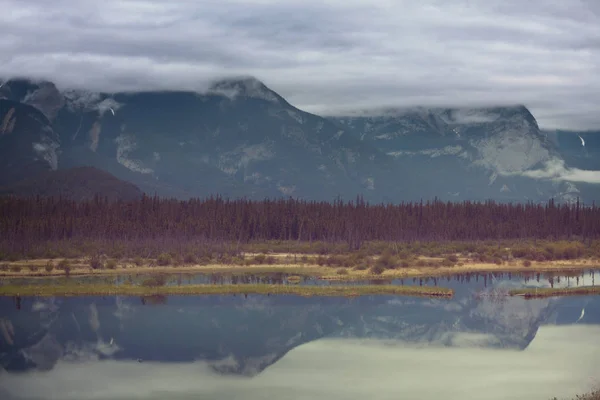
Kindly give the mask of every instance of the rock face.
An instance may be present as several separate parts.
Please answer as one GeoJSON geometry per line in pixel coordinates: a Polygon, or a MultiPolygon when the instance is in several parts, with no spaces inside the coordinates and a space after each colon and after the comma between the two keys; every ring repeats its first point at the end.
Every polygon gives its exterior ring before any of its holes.
{"type": "MultiPolygon", "coordinates": [[[[580,183],[535,178],[529,173],[553,163],[569,163],[572,157],[561,153],[561,146],[540,131],[534,118],[524,106],[477,109],[430,109],[386,110],[374,115],[326,118],[300,111],[255,78],[244,77],[215,82],[205,93],[187,92],[98,93],[75,90],[58,90],[53,83],[16,79],[7,81],[0,88],[0,153],[11,155],[0,164],[0,184],[26,177],[28,168],[39,170],[92,166],[133,183],[146,193],[183,198],[220,194],[224,196],[256,198],[290,196],[312,200],[353,199],[358,193],[371,202],[394,202],[425,199],[469,200],[544,201],[551,197],[569,201],[580,195],[580,183]],[[20,177],[12,176],[20,168],[20,177]]],[[[598,185],[592,185],[585,195],[594,197],[598,185]]]]}
{"type": "Polygon", "coordinates": [[[534,171],[546,168],[546,164],[564,161],[557,147],[539,128],[535,119],[526,107],[522,106],[473,109],[391,109],[365,115],[329,118],[340,125],[361,133],[361,140],[374,146],[379,150],[396,159],[401,168],[413,171],[413,176],[418,176],[408,185],[418,187],[417,182],[431,182],[423,190],[428,196],[455,197],[459,199],[538,200],[545,197],[557,197],[563,200],[574,200],[577,196],[577,189],[572,183],[537,179],[532,179],[527,175],[534,171]]]}
{"type": "Polygon", "coordinates": [[[60,139],[53,129],[52,125],[42,112],[31,106],[22,103],[4,99],[0,99],[0,185],[24,179],[43,171],[54,170],[58,169],[58,162],[60,143],[60,139]]]}

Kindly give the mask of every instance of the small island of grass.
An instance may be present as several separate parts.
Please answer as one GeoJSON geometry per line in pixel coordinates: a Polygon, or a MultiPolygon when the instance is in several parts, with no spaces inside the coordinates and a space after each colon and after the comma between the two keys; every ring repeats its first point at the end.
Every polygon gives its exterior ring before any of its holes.
{"type": "Polygon", "coordinates": [[[213,285],[208,284],[196,285],[169,286],[137,285],[85,284],[68,283],[56,285],[8,285],[0,286],[0,296],[77,296],[100,295],[133,295],[137,296],[162,295],[216,295],[239,294],[286,295],[311,296],[342,296],[389,295],[439,297],[453,297],[453,290],[445,288],[433,287],[422,287],[387,285],[320,286],[279,285],[275,284],[235,284],[213,285]]]}
{"type": "Polygon", "coordinates": [[[515,289],[508,292],[512,296],[522,296],[526,298],[538,298],[562,296],[579,296],[600,295],[600,287],[596,286],[589,286],[585,287],[554,288],[531,288],[515,289]]]}

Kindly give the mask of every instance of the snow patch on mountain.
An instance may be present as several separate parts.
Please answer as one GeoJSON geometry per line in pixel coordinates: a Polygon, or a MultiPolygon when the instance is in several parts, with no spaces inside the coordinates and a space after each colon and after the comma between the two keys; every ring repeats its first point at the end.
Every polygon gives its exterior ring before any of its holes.
{"type": "Polygon", "coordinates": [[[102,116],[103,116],[105,112],[110,111],[114,116],[114,114],[117,110],[123,106],[123,104],[119,103],[115,100],[111,98],[106,98],[94,106],[96,110],[97,109],[101,117],[102,116]]]}
{"type": "Polygon", "coordinates": [[[32,143],[34,152],[40,157],[47,162],[52,170],[58,170],[58,154],[59,144],[48,137],[43,136],[40,142],[36,142],[32,143]]]}
{"type": "Polygon", "coordinates": [[[296,190],[296,186],[294,185],[290,185],[286,186],[279,184],[277,186],[278,191],[287,196],[291,196],[296,190]]]}
{"type": "Polygon", "coordinates": [[[118,163],[122,165],[132,171],[137,172],[144,174],[152,174],[154,171],[150,168],[144,167],[142,162],[139,160],[132,159],[128,157],[130,153],[134,151],[138,147],[134,137],[126,134],[120,134],[115,140],[117,147],[117,154],[116,156],[118,163]]]}
{"type": "Polygon", "coordinates": [[[102,97],[100,93],[83,90],[68,90],[63,92],[63,96],[65,97],[67,107],[72,111],[88,110],[93,109],[95,105],[102,101],[102,97]]]}
{"type": "Polygon", "coordinates": [[[548,149],[544,147],[539,139],[533,135],[529,135],[521,129],[508,129],[498,134],[484,138],[471,140],[470,143],[478,152],[478,158],[473,164],[487,168],[501,175],[508,175],[517,172],[522,172],[551,159],[548,149]]]}
{"type": "Polygon", "coordinates": [[[101,130],[101,124],[97,121],[96,120],[90,129],[89,134],[90,141],[90,145],[89,147],[91,151],[96,152],[99,143],[101,130]]]}
{"type": "Polygon", "coordinates": [[[111,109],[115,112],[124,105],[112,98],[100,93],[82,90],[69,90],[62,93],[66,101],[66,105],[69,110],[73,112],[90,111],[97,111],[101,117],[102,116],[111,109]]]}
{"type": "Polygon", "coordinates": [[[47,82],[40,82],[38,85],[38,89],[28,92],[21,101],[38,109],[50,120],[54,119],[59,111],[63,106],[65,102],[64,98],[54,84],[47,82]]]}
{"type": "Polygon", "coordinates": [[[267,183],[273,180],[272,179],[272,178],[268,176],[264,176],[264,175],[258,172],[252,172],[252,173],[244,175],[244,182],[250,182],[254,184],[258,184],[267,183]]]}
{"type": "Polygon", "coordinates": [[[286,110],[287,114],[292,118],[298,122],[300,124],[302,124],[304,122],[302,116],[297,113],[296,111],[292,110],[286,110]]]}
{"type": "Polygon", "coordinates": [[[462,158],[469,158],[469,154],[463,147],[459,145],[453,146],[447,146],[442,148],[438,148],[428,149],[417,151],[396,151],[385,153],[393,157],[410,156],[421,155],[428,156],[434,158],[446,155],[457,155],[462,158]]]}
{"type": "Polygon", "coordinates": [[[243,145],[239,146],[232,151],[221,154],[217,163],[217,167],[222,171],[229,175],[234,175],[241,169],[246,168],[253,162],[271,159],[275,155],[271,148],[270,144],[266,143],[247,146],[243,145]]]}
{"type": "Polygon", "coordinates": [[[364,179],[363,180],[362,182],[366,189],[371,190],[375,190],[375,181],[373,177],[368,177],[364,179]]]}

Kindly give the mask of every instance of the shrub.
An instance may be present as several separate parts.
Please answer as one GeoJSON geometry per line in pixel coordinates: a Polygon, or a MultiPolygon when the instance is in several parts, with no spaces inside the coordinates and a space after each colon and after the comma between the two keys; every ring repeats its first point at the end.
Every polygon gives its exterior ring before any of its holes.
{"type": "Polygon", "coordinates": [[[494,258],[494,263],[497,265],[502,265],[503,262],[501,258],[494,258]]]}
{"type": "Polygon", "coordinates": [[[340,266],[344,265],[344,258],[345,257],[332,255],[326,258],[325,263],[328,267],[340,266]]]}
{"type": "Polygon", "coordinates": [[[354,269],[360,271],[367,270],[368,268],[369,267],[365,264],[360,264],[356,266],[355,265],[354,269]]]}
{"type": "Polygon", "coordinates": [[[386,249],[377,260],[376,262],[376,266],[378,266],[384,269],[392,269],[396,266],[395,263],[391,250],[387,249],[386,249]]]}
{"type": "Polygon", "coordinates": [[[442,266],[449,267],[453,267],[455,264],[456,263],[452,261],[448,258],[442,260],[440,264],[442,266]]]}
{"type": "Polygon", "coordinates": [[[54,269],[54,264],[50,259],[46,264],[44,268],[46,272],[52,272],[54,269]]]}
{"type": "Polygon", "coordinates": [[[1,264],[0,266],[0,270],[2,271],[6,271],[5,272],[9,270],[9,265],[7,264],[1,264]]]}
{"type": "Polygon", "coordinates": [[[235,265],[245,265],[245,261],[244,258],[240,257],[233,257],[232,259],[232,263],[235,265]]]}
{"type": "Polygon", "coordinates": [[[39,269],[40,268],[36,265],[28,265],[28,269],[32,272],[37,272],[39,269]]]}
{"type": "Polygon", "coordinates": [[[184,256],[183,261],[186,264],[197,264],[197,257],[192,253],[188,253],[184,256]]]}
{"type": "Polygon", "coordinates": [[[265,259],[265,264],[271,265],[276,264],[277,260],[276,257],[272,256],[267,256],[265,259]]]}
{"type": "Polygon", "coordinates": [[[524,267],[530,267],[532,263],[530,263],[532,262],[528,260],[524,260],[523,263],[522,263],[524,267]]]}
{"type": "Polygon", "coordinates": [[[63,260],[60,260],[57,266],[58,269],[65,270],[68,268],[70,268],[70,264],[69,260],[65,259],[61,259],[63,260]]]}
{"type": "Polygon", "coordinates": [[[348,275],[348,272],[346,268],[340,268],[336,270],[336,274],[341,275],[348,275]]]}
{"type": "Polygon", "coordinates": [[[14,265],[10,267],[10,271],[15,273],[20,272],[22,268],[20,268],[22,267],[18,265],[14,265]]]}
{"type": "Polygon", "coordinates": [[[172,262],[172,257],[170,254],[166,253],[163,253],[159,255],[157,259],[157,265],[162,266],[167,266],[171,264],[172,262]]]}
{"type": "Polygon", "coordinates": [[[457,263],[458,261],[458,257],[454,254],[448,256],[448,260],[452,262],[453,263],[457,263]]]}
{"type": "Polygon", "coordinates": [[[93,256],[90,258],[89,265],[92,269],[101,269],[105,266],[99,256],[93,256]]]}
{"type": "Polygon", "coordinates": [[[385,269],[382,265],[378,264],[377,264],[370,268],[370,272],[375,275],[381,275],[385,270],[385,269]]]}
{"type": "Polygon", "coordinates": [[[267,258],[266,254],[257,254],[259,255],[255,255],[253,259],[255,264],[265,264],[265,262],[267,258]]]}
{"type": "Polygon", "coordinates": [[[410,267],[410,263],[406,260],[404,260],[400,263],[400,267],[403,268],[408,268],[410,267]]]}
{"type": "Polygon", "coordinates": [[[140,257],[136,257],[133,261],[133,263],[137,266],[142,266],[144,264],[144,260],[140,257]]]}
{"type": "Polygon", "coordinates": [[[111,259],[107,261],[105,266],[109,269],[116,269],[117,265],[117,261],[113,259],[111,259]]]}

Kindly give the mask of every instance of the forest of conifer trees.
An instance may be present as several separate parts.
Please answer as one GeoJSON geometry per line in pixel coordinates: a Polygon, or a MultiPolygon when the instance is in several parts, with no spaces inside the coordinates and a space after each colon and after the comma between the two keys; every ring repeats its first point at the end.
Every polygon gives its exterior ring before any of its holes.
{"type": "Polygon", "coordinates": [[[23,245],[44,241],[87,239],[97,239],[127,241],[143,239],[180,238],[214,241],[231,241],[240,242],[272,240],[347,242],[351,249],[358,249],[363,241],[456,241],[536,238],[541,239],[591,239],[600,237],[600,209],[595,206],[584,206],[578,203],[557,205],[552,200],[546,204],[501,204],[493,202],[478,203],[468,202],[456,203],[436,201],[417,203],[368,205],[359,198],[353,202],[311,202],[291,199],[254,201],[244,200],[228,200],[217,197],[207,199],[182,201],[149,197],[134,201],[110,201],[98,197],[90,201],[77,202],[58,198],[7,198],[0,198],[0,237],[2,242],[23,245]]]}

